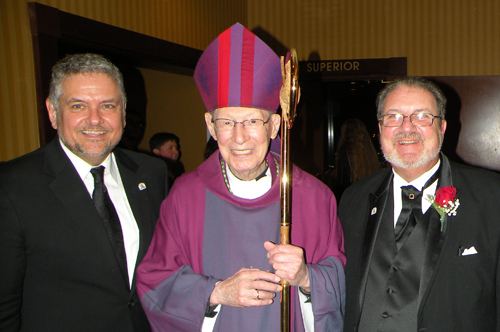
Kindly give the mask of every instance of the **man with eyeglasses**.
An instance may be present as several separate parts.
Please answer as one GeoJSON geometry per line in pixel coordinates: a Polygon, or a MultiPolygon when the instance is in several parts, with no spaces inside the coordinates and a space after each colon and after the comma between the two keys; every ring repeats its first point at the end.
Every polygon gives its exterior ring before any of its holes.
{"type": "Polygon", "coordinates": [[[270,152],[270,141],[277,137],[281,118],[277,113],[282,82],[279,58],[268,46],[240,24],[235,24],[212,42],[199,59],[194,76],[206,108],[205,119],[209,132],[217,142],[219,149],[196,170],[177,179],[168,198],[164,201],[152,244],[138,271],[138,288],[142,302],[154,331],[280,331],[280,280],[285,278],[291,285],[291,323],[294,331],[343,331],[344,270],[343,237],[340,222],[336,214],[336,201],[331,191],[317,179],[295,167],[293,172],[291,245],[279,245],[280,195],[279,167],[280,156],[270,152]]]}
{"type": "Polygon", "coordinates": [[[445,118],[446,97],[434,83],[418,77],[404,77],[386,86],[378,95],[377,102],[381,147],[385,157],[392,167],[378,172],[356,183],[345,191],[339,206],[339,214],[345,233],[347,263],[346,268],[346,302],[345,331],[393,331],[402,332],[431,331],[447,332],[470,331],[500,331],[500,315],[497,291],[500,286],[500,219],[500,205],[491,199],[500,193],[500,177],[494,173],[449,161],[440,151],[447,125],[445,118]]]}

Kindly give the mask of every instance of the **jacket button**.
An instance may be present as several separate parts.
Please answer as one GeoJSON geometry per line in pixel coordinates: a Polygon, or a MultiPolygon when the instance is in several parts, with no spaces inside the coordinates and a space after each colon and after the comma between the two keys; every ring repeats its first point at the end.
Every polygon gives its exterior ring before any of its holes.
{"type": "Polygon", "coordinates": [[[128,307],[131,308],[135,305],[135,303],[132,299],[128,304],[128,307]]]}
{"type": "Polygon", "coordinates": [[[391,295],[393,293],[393,289],[389,287],[390,288],[386,288],[388,289],[386,290],[389,295],[391,295]]]}
{"type": "Polygon", "coordinates": [[[388,318],[389,316],[390,315],[386,312],[382,313],[382,315],[383,318],[388,318]]]}
{"type": "Polygon", "coordinates": [[[399,272],[399,267],[395,265],[392,267],[393,271],[397,272],[398,270],[399,272]]]}

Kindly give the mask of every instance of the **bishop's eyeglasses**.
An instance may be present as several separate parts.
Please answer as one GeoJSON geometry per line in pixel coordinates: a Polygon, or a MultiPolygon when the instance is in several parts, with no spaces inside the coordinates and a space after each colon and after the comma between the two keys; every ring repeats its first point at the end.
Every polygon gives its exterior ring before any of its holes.
{"type": "Polygon", "coordinates": [[[405,116],[401,114],[386,114],[379,118],[379,121],[383,127],[398,127],[403,125],[405,117],[409,119],[413,126],[424,127],[433,125],[434,118],[442,119],[442,117],[438,116],[428,113],[414,113],[408,116],[405,116]]]}
{"type": "Polygon", "coordinates": [[[266,124],[270,121],[271,117],[266,121],[259,119],[248,119],[241,121],[236,121],[231,119],[223,118],[212,119],[212,123],[214,123],[217,130],[224,131],[231,131],[237,124],[241,124],[245,130],[259,130],[263,128],[265,124],[266,124]]]}

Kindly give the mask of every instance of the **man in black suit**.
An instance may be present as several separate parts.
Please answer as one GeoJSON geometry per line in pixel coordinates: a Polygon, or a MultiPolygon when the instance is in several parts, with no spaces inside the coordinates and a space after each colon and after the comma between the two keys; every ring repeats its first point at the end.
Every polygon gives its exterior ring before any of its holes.
{"type": "Polygon", "coordinates": [[[168,192],[168,173],[164,163],[150,156],[116,148],[124,129],[126,99],[122,75],[114,65],[102,56],[93,54],[67,56],[53,67],[50,95],[46,103],[52,125],[58,132],[58,139],[35,151],[0,165],[0,330],[4,332],[16,331],[51,332],[61,331],[104,332],[150,332],[150,327],[137,296],[135,284],[135,270],[148,248],[158,216],[160,204],[168,192]]]}
{"type": "Polygon", "coordinates": [[[340,203],[339,216],[344,228],[346,258],[346,311],[344,331],[451,332],[500,331],[500,263],[500,206],[496,198],[500,192],[500,177],[494,173],[451,162],[440,151],[447,124],[444,119],[446,99],[438,87],[423,78],[410,77],[398,80],[385,87],[379,94],[377,102],[381,146],[385,157],[392,167],[378,172],[356,183],[345,191],[340,203]]]}

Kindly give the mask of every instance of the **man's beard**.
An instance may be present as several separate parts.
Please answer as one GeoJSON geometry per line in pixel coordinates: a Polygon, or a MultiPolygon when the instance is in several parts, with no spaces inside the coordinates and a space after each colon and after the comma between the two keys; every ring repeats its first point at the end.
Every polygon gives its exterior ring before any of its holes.
{"type": "MultiPolygon", "coordinates": [[[[407,169],[414,169],[427,164],[437,157],[440,152],[442,146],[443,140],[443,136],[441,132],[438,132],[439,145],[435,150],[431,150],[425,149],[421,155],[411,159],[404,159],[399,156],[397,151],[395,148],[388,152],[387,153],[382,149],[385,159],[392,165],[400,168],[407,169]]],[[[392,142],[393,146],[397,145],[396,140],[400,138],[417,138],[425,144],[424,138],[418,133],[410,133],[408,134],[403,134],[397,135],[393,137],[392,142]]]]}
{"type": "MultiPolygon", "coordinates": [[[[58,135],[63,144],[71,151],[76,155],[81,156],[94,157],[98,157],[102,156],[107,155],[112,152],[112,151],[120,141],[118,140],[115,145],[110,142],[105,143],[100,151],[95,153],[91,153],[85,148],[77,142],[74,143],[74,145],[70,145],[65,139],[63,135],[58,131],[58,135]]],[[[101,128],[97,129],[104,130],[106,129],[101,128]]],[[[81,131],[85,129],[80,129],[81,131]]],[[[87,129],[89,128],[84,128],[87,129]]],[[[92,128],[95,129],[97,128],[92,128]]]]}

